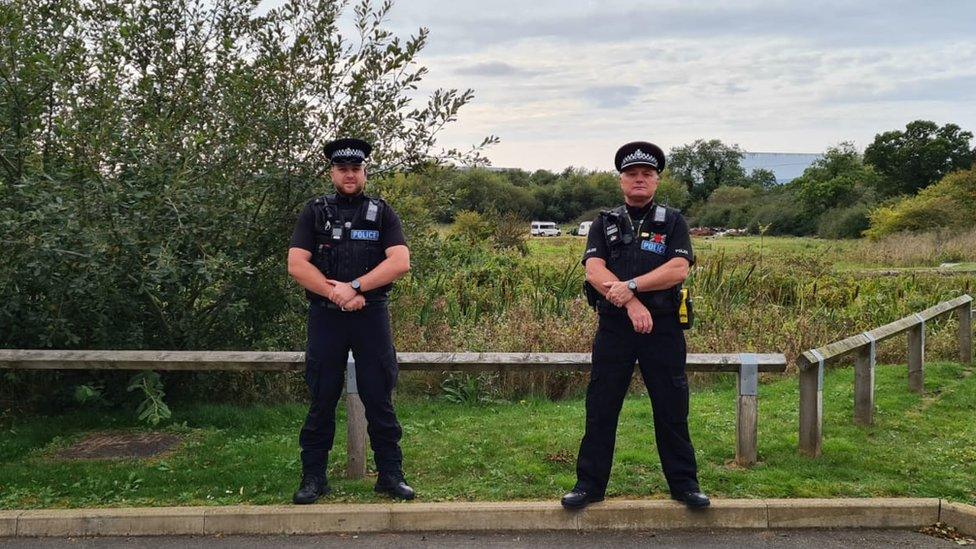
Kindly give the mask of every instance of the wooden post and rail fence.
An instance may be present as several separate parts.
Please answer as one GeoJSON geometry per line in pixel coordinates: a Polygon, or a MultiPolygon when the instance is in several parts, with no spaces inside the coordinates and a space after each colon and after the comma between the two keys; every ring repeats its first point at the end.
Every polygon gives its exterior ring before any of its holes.
{"type": "MultiPolygon", "coordinates": [[[[63,370],[240,371],[296,371],[304,368],[304,352],[171,351],[0,350],[0,369],[63,370]]],[[[686,371],[737,374],[736,462],[746,467],[757,461],[758,375],[762,372],[786,372],[786,360],[783,354],[688,354],[686,371]]],[[[397,353],[400,371],[452,371],[470,373],[491,372],[500,373],[588,371],[590,364],[590,353],[397,353]]],[[[367,439],[365,413],[355,385],[355,364],[351,355],[347,367],[347,477],[360,479],[365,475],[367,439]]]]}
{"type": "MultiPolygon", "coordinates": [[[[954,312],[958,318],[959,361],[965,364],[972,364],[972,297],[964,295],[875,329],[804,352],[797,359],[799,375],[799,450],[812,458],[821,454],[823,381],[826,365],[851,355],[855,355],[855,423],[868,426],[873,422],[874,400],[874,377],[877,343],[907,332],[909,389],[920,394],[924,385],[924,346],[926,321],[954,312]]],[[[49,350],[0,349],[0,369],[37,370],[142,370],[165,371],[297,371],[304,368],[305,355],[301,352],[49,350]]],[[[786,372],[786,360],[783,354],[736,353],[732,354],[688,354],[687,372],[737,373],[736,440],[735,461],[744,467],[757,462],[758,373],[786,372]]],[[[575,372],[589,370],[590,353],[420,353],[397,354],[401,371],[449,371],[471,373],[575,372]]],[[[347,477],[360,479],[365,475],[367,438],[364,409],[356,388],[354,361],[351,354],[347,366],[347,477]]]]}
{"type": "Polygon", "coordinates": [[[854,423],[860,425],[873,425],[874,405],[874,384],[877,343],[907,332],[908,380],[909,391],[922,394],[924,387],[924,368],[925,322],[954,312],[958,319],[958,343],[959,361],[964,364],[972,364],[972,296],[963,295],[877,328],[802,353],[797,359],[799,375],[799,452],[812,457],[821,455],[823,402],[823,384],[826,365],[853,355],[855,360],[854,395],[854,423]]]}

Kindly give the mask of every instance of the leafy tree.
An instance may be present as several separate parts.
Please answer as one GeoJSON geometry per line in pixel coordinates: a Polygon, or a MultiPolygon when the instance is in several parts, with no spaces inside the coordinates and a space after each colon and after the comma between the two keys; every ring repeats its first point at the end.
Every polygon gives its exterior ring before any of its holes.
{"type": "Polygon", "coordinates": [[[322,144],[338,135],[359,135],[374,142],[376,170],[409,169],[434,160],[477,161],[479,151],[439,151],[435,139],[472,97],[471,90],[434,90],[425,105],[414,106],[410,98],[426,71],[415,59],[428,40],[426,28],[404,41],[382,28],[392,2],[361,1],[352,8],[353,41],[338,28],[345,1],[291,1],[257,18],[251,1],[155,0],[115,3],[51,0],[4,3],[0,71],[0,133],[4,184],[0,204],[6,253],[4,296],[0,310],[2,344],[9,346],[215,348],[246,347],[295,292],[280,266],[296,211],[307,198],[324,192],[322,144]]]}
{"type": "Polygon", "coordinates": [[[690,203],[690,194],[687,188],[682,182],[677,180],[671,175],[670,170],[665,170],[661,175],[661,179],[654,198],[658,202],[679,209],[683,209],[690,203]]]}
{"type": "Polygon", "coordinates": [[[885,178],[885,185],[882,190],[884,195],[912,194],[934,183],[952,171],[971,168],[976,160],[976,151],[969,146],[974,134],[950,123],[940,127],[932,121],[917,120],[907,124],[904,131],[893,130],[876,135],[874,142],[865,149],[864,160],[871,165],[885,178]]]}
{"type": "Polygon", "coordinates": [[[74,0],[27,0],[0,3],[0,235],[5,253],[0,272],[0,347],[246,349],[260,341],[274,346],[275,322],[302,298],[283,268],[284,253],[297,211],[308,198],[327,192],[322,144],[339,135],[357,135],[375,143],[371,176],[445,162],[479,163],[479,144],[467,151],[438,149],[437,136],[472,98],[471,90],[434,90],[425,100],[415,92],[427,71],[416,60],[429,38],[426,28],[404,41],[383,28],[392,3],[362,0],[351,6],[342,0],[292,0],[257,17],[253,0],[136,0],[125,2],[74,0]],[[340,27],[340,21],[351,21],[350,33],[340,27]]]}
{"type": "Polygon", "coordinates": [[[753,187],[759,189],[769,189],[778,185],[775,174],[773,171],[763,168],[758,168],[751,171],[749,175],[747,175],[743,181],[743,186],[753,187]]]}
{"type": "Polygon", "coordinates": [[[670,152],[667,166],[673,177],[686,184],[693,200],[703,200],[717,188],[721,186],[742,185],[745,175],[740,163],[744,154],[737,145],[726,145],[716,138],[708,141],[700,139],[690,144],[674,148],[670,152]]]}
{"type": "Polygon", "coordinates": [[[869,166],[865,166],[860,155],[852,143],[844,142],[835,147],[828,148],[824,155],[807,168],[800,177],[790,182],[789,186],[800,200],[809,215],[818,217],[827,210],[839,205],[848,205],[860,201],[873,201],[873,190],[879,185],[879,178],[869,166]]]}

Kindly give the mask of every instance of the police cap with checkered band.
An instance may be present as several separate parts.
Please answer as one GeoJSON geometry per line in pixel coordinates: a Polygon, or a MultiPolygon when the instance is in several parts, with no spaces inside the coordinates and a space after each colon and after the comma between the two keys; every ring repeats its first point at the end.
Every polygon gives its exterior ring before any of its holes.
{"type": "Polygon", "coordinates": [[[324,151],[331,164],[335,165],[339,164],[356,165],[363,164],[369,155],[372,148],[370,144],[362,140],[353,138],[342,138],[330,142],[325,146],[324,151]]]}
{"type": "Polygon", "coordinates": [[[647,166],[655,168],[659,172],[663,171],[665,166],[665,155],[661,148],[649,142],[637,141],[622,145],[615,154],[615,166],[617,170],[621,172],[632,166],[647,166]]]}

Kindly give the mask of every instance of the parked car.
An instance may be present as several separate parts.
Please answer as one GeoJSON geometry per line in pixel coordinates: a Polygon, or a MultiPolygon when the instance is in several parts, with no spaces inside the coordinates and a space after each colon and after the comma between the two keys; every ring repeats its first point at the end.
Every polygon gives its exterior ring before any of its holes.
{"type": "Polygon", "coordinates": [[[577,233],[580,236],[587,236],[593,221],[585,221],[580,223],[577,233]]]}
{"type": "Polygon", "coordinates": [[[555,222],[537,221],[532,221],[530,233],[533,236],[561,236],[561,231],[555,222]]]}

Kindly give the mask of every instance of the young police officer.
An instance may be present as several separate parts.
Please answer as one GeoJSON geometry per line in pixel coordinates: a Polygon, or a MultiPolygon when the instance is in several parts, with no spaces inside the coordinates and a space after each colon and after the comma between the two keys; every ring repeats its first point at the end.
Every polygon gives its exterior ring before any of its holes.
{"type": "Polygon", "coordinates": [[[584,256],[588,296],[599,314],[599,325],[592,348],[592,366],[586,401],[586,426],[578,457],[576,486],[561,501],[565,508],[576,509],[604,499],[612,463],[618,418],[637,361],[652,403],[655,436],[662,466],[672,497],[694,508],[709,506],[709,499],[699,491],[696,462],[687,424],[689,393],[685,372],[686,346],[678,315],[680,288],[693,261],[690,237],[686,222],[677,210],[656,204],[653,199],[666,160],[662,150],[649,142],[632,142],[621,147],[614,156],[626,205],[601,213],[591,226],[584,256]]]}
{"type": "Polygon", "coordinates": [[[329,492],[326,474],[329,452],[332,448],[335,429],[335,411],[343,386],[348,351],[352,348],[356,369],[356,382],[368,423],[368,431],[378,473],[375,490],[400,499],[412,499],[415,493],[405,482],[402,471],[401,432],[392,403],[392,393],[397,379],[398,367],[392,341],[387,299],[393,281],[405,274],[410,268],[409,253],[398,216],[384,201],[363,194],[366,179],[365,162],[371,151],[369,143],[356,139],[339,139],[328,144],[324,149],[331,163],[330,175],[337,193],[311,200],[301,213],[292,236],[288,257],[288,272],[306,291],[309,302],[305,377],[312,397],[309,412],[300,434],[302,481],[292,500],[297,504],[311,503],[329,492]]]}

